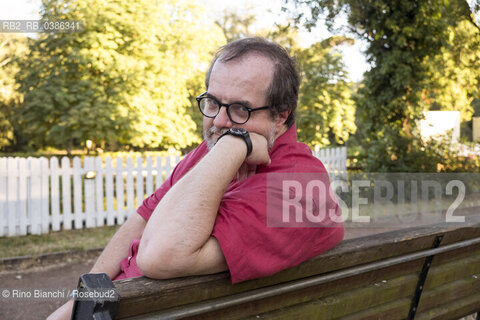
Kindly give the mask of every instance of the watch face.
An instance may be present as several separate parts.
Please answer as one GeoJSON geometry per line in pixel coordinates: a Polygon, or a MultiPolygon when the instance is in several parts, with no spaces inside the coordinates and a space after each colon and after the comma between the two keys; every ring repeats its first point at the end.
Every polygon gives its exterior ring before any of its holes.
{"type": "Polygon", "coordinates": [[[246,130],[242,128],[237,128],[235,127],[230,129],[230,132],[235,135],[244,135],[246,132],[246,130]]]}

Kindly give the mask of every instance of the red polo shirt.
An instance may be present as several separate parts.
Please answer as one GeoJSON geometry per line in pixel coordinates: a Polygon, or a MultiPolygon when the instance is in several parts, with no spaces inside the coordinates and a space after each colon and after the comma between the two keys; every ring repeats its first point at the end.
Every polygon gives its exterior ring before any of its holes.
{"type": "MultiPolygon", "coordinates": [[[[324,166],[311,152],[307,145],[297,142],[296,127],[295,124],[276,140],[270,154],[271,166],[258,166],[255,174],[242,181],[233,180],[226,190],[219,208],[212,234],[218,240],[230,270],[232,283],[267,276],[310,259],[335,246],[343,239],[344,231],[342,222],[336,222],[340,215],[340,210],[334,196],[329,190],[329,183],[324,166]],[[330,213],[312,223],[291,223],[295,220],[294,205],[285,201],[285,196],[276,192],[282,188],[281,180],[292,181],[292,174],[299,174],[301,185],[305,188],[306,180],[321,179],[328,189],[324,196],[316,194],[313,201],[317,216],[327,211],[330,213]],[[282,204],[290,214],[290,219],[282,215],[282,204]],[[278,221],[272,225],[271,221],[278,221]]],[[[188,154],[175,168],[167,180],[150,197],[146,198],[137,211],[147,222],[158,203],[173,185],[209,151],[204,141],[200,146],[188,154]]],[[[121,262],[121,272],[115,279],[129,278],[142,275],[136,264],[136,255],[140,239],[131,242],[129,257],[121,262]]],[[[304,189],[301,201],[293,201],[304,205],[309,201],[309,195],[304,189]]],[[[322,189],[309,188],[309,191],[322,189]]],[[[287,193],[296,190],[290,188],[287,193]]],[[[286,198],[295,199],[294,195],[286,198]]]]}

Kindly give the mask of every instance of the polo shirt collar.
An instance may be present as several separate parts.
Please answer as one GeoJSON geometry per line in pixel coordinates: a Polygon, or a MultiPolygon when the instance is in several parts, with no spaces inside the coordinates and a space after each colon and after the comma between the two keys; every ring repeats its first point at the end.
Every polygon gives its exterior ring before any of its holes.
{"type": "Polygon", "coordinates": [[[274,153],[281,145],[290,144],[297,142],[297,136],[296,123],[295,123],[280,136],[276,139],[273,147],[270,153],[274,153]]]}

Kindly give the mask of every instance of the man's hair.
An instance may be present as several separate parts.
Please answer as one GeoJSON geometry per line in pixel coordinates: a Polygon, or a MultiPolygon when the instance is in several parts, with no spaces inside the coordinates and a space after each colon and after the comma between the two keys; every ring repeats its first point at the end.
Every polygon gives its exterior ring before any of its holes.
{"type": "Polygon", "coordinates": [[[270,107],[271,116],[275,117],[280,113],[289,110],[290,114],[285,123],[288,129],[295,123],[295,111],[297,106],[300,81],[299,75],[297,71],[295,59],[289,55],[286,49],[279,45],[259,37],[252,37],[238,40],[229,43],[219,49],[211,63],[206,75],[205,85],[208,90],[211,73],[214,65],[217,61],[226,62],[238,59],[252,53],[259,54],[271,60],[274,64],[274,72],[272,81],[266,92],[266,99],[267,103],[270,107]]]}

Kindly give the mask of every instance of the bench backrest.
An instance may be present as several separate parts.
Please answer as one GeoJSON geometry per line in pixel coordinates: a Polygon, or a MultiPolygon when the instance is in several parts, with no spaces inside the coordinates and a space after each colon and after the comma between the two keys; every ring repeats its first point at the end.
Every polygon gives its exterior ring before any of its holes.
{"type": "Polygon", "coordinates": [[[346,240],[335,248],[316,258],[268,277],[231,285],[228,272],[211,275],[181,278],[169,280],[154,280],[143,277],[114,281],[120,297],[116,318],[148,317],[174,319],[200,316],[204,319],[222,319],[260,316],[289,319],[296,318],[341,319],[404,319],[408,318],[423,319],[443,318],[452,319],[480,311],[480,224],[478,220],[461,227],[450,224],[401,230],[346,240]]]}

